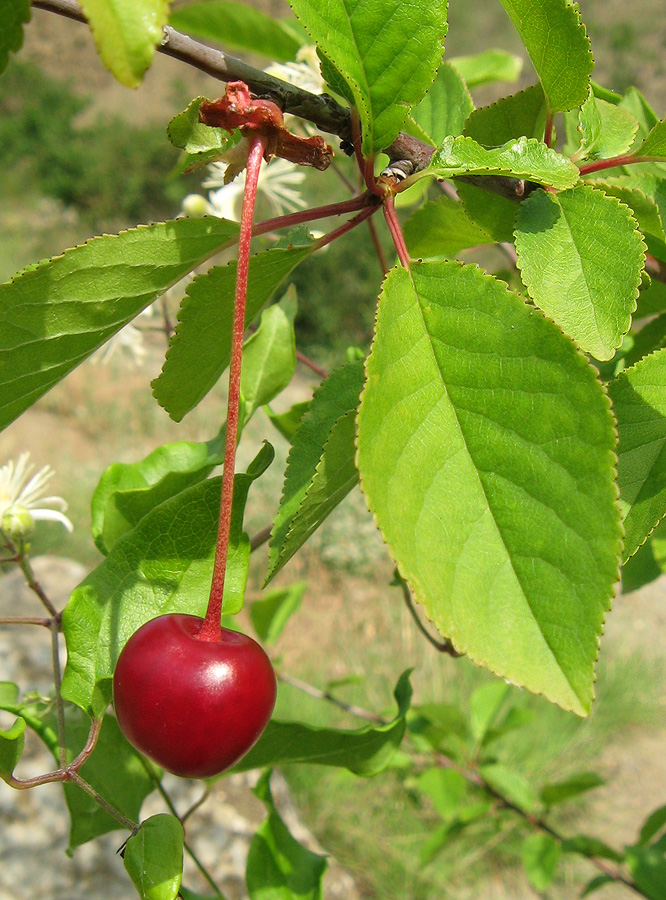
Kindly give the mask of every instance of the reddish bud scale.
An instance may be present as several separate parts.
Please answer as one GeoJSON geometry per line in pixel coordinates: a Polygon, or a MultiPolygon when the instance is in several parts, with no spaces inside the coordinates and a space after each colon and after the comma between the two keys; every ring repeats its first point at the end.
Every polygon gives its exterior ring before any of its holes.
{"type": "Polygon", "coordinates": [[[220,127],[229,132],[239,129],[243,135],[260,134],[266,139],[265,160],[274,156],[281,157],[297,164],[311,166],[323,171],[329,166],[333,155],[331,147],[319,136],[305,138],[292,134],[285,126],[283,112],[272,100],[252,99],[247,85],[242,82],[228,82],[224,96],[213,101],[203,101],[199,110],[199,122],[212,127],[220,127]]]}
{"type": "Polygon", "coordinates": [[[113,679],[114,705],[120,728],[134,747],[174,774],[186,777],[211,777],[231,767],[254,745],[270,719],[276,698],[276,681],[271,662],[261,647],[246,635],[223,629],[218,642],[199,640],[198,635],[204,620],[194,616],[171,613],[148,622],[131,637],[120,654],[113,679]]]}

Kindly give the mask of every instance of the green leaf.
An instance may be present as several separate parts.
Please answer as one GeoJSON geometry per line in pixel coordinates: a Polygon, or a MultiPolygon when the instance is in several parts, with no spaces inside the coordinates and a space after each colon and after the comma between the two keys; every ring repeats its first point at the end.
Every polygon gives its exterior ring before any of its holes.
{"type": "Polygon", "coordinates": [[[434,81],[423,99],[412,111],[412,118],[428,137],[433,146],[437,146],[447,135],[461,135],[467,118],[475,107],[465,83],[456,69],[451,64],[444,62],[441,66],[434,81]]]}
{"type": "Polygon", "coordinates": [[[490,764],[481,766],[479,770],[482,777],[495,792],[515,805],[525,812],[533,812],[537,805],[537,798],[529,784],[520,773],[501,764],[490,764]]]}
{"type": "Polygon", "coordinates": [[[551,112],[561,112],[581,106],[587,98],[590,75],[594,66],[589,40],[584,26],[581,22],[578,6],[565,0],[545,0],[536,4],[531,0],[502,0],[503,5],[511,19],[531,59],[544,90],[551,112]]]}
{"type": "Polygon", "coordinates": [[[546,785],[541,791],[540,796],[544,805],[551,806],[571,800],[588,791],[604,785],[604,780],[594,772],[585,772],[571,776],[563,781],[546,785]]]}
{"type": "Polygon", "coordinates": [[[380,300],[376,336],[367,365],[367,381],[358,416],[358,462],[362,488],[401,573],[437,628],[474,661],[582,715],[590,710],[598,640],[618,575],[621,535],[614,480],[615,433],[609,403],[593,369],[559,329],[501,284],[473,267],[447,262],[413,264],[409,273],[397,267],[388,274],[380,300]]]}
{"type": "Polygon", "coordinates": [[[613,876],[607,875],[599,875],[589,881],[580,894],[581,898],[587,897],[598,890],[605,885],[616,882],[616,880],[613,876]]]}
{"type": "Polygon", "coordinates": [[[433,202],[427,203],[416,210],[403,225],[404,236],[412,258],[445,257],[455,257],[461,250],[480,245],[494,243],[494,239],[483,229],[472,222],[466,212],[463,204],[443,194],[433,202]]]}
{"type": "Polygon", "coordinates": [[[666,310],[666,284],[650,279],[644,279],[637,303],[637,308],[633,319],[638,319],[662,313],[666,310]]]}
{"type": "Polygon", "coordinates": [[[516,230],[516,247],[522,278],[536,304],[585,350],[600,360],[610,360],[631,325],[631,314],[635,309],[644,261],[645,246],[630,210],[619,201],[588,185],[582,185],[572,190],[557,195],[536,190],[519,209],[516,230]]]}
{"type": "Polygon", "coordinates": [[[627,848],[625,856],[625,862],[636,884],[642,893],[651,900],[666,900],[666,855],[663,848],[656,845],[645,847],[637,846],[627,848]]]}
{"type": "Polygon", "coordinates": [[[638,121],[628,110],[598,98],[590,91],[588,98],[580,109],[578,119],[578,129],[580,140],[578,148],[571,148],[575,151],[574,160],[587,159],[606,159],[626,153],[632,145],[639,126],[638,121]]]}
{"type": "Polygon", "coordinates": [[[312,726],[300,723],[282,722],[271,720],[257,743],[230,772],[236,772],[291,763],[304,763],[345,768],[357,775],[368,777],[378,774],[388,766],[404,735],[406,725],[405,718],[411,699],[411,690],[408,671],[400,677],[394,693],[398,706],[397,718],[383,725],[369,725],[357,730],[342,730],[312,726]]]}
{"type": "Polygon", "coordinates": [[[296,368],[296,350],[294,330],[294,321],[297,310],[296,290],[292,285],[280,302],[272,305],[262,313],[258,330],[244,343],[241,379],[241,393],[243,404],[243,418],[245,422],[253,414],[255,410],[273,400],[290,382],[296,368]]]}
{"type": "Polygon", "coordinates": [[[468,735],[467,722],[459,707],[452,704],[426,704],[411,708],[408,717],[408,727],[411,739],[416,743],[418,748],[428,752],[433,749],[442,750],[446,742],[453,739],[459,747],[466,746],[468,735]]]}
{"type": "Polygon", "coordinates": [[[200,39],[218,42],[226,47],[261,55],[278,62],[286,62],[294,59],[303,42],[298,36],[295,22],[274,18],[255,8],[229,0],[205,0],[205,2],[195,2],[180,6],[171,12],[170,25],[200,39]]]}
{"type": "Polygon", "coordinates": [[[477,185],[460,181],[456,185],[460,199],[469,217],[497,242],[513,242],[514,236],[515,221],[520,204],[518,198],[511,199],[489,191],[477,185]]]}
{"type": "MultiPolygon", "coordinates": [[[[633,185],[633,180],[621,176],[607,179],[609,181],[595,180],[594,185],[602,190],[607,194],[615,197],[630,208],[644,236],[652,236],[663,242],[666,241],[666,237],[658,204],[655,199],[660,193],[654,184],[654,197],[633,185]]],[[[666,202],[666,194],[662,198],[666,202]]]]}
{"type": "Polygon", "coordinates": [[[587,835],[578,835],[562,841],[561,847],[563,853],[575,853],[589,858],[594,857],[609,859],[618,862],[622,862],[623,856],[615,850],[603,842],[587,835]]]}
{"type": "Polygon", "coordinates": [[[114,463],[105,470],[92,496],[91,506],[93,539],[100,552],[106,555],[123,535],[137,525],[141,518],[161,503],[183,490],[207,478],[215,466],[223,463],[224,438],[225,428],[215,439],[205,443],[173,442],[157,448],[141,461],[132,464],[114,463]]]}
{"type": "Polygon", "coordinates": [[[22,755],[24,746],[24,735],[26,724],[25,720],[20,716],[8,730],[0,730],[0,778],[6,778],[11,776],[22,755]]]}
{"type": "Polygon", "coordinates": [[[666,520],[662,519],[645,543],[639,547],[635,554],[623,563],[622,572],[622,594],[626,595],[653,581],[666,572],[666,520]]]}
{"type": "Polygon", "coordinates": [[[522,861],[530,884],[539,892],[545,891],[552,881],[561,855],[561,849],[559,843],[547,833],[535,833],[526,838],[522,846],[522,861]]]}
{"type": "Polygon", "coordinates": [[[273,524],[270,541],[268,581],[277,573],[334,507],[356,483],[353,446],[354,434],[353,413],[358,405],[358,399],[363,383],[363,363],[359,360],[348,363],[331,373],[317,389],[296,433],[288,458],[280,507],[273,524]]]}
{"type": "Polygon", "coordinates": [[[262,600],[256,601],[250,606],[250,617],[255,631],[262,642],[269,645],[275,644],[290,617],[300,608],[302,597],[307,586],[307,582],[298,582],[284,588],[280,588],[267,593],[262,600]]]}
{"type": "Polygon", "coordinates": [[[489,729],[495,720],[510,691],[510,687],[507,683],[499,681],[483,685],[475,690],[470,699],[470,718],[472,733],[477,744],[482,744],[489,729]]]}
{"type": "Polygon", "coordinates": [[[290,0],[290,5],[316,44],[325,61],[324,74],[358,109],[363,139],[362,148],[364,156],[372,156],[390,145],[403,126],[411,108],[421,101],[434,79],[441,60],[446,29],[447,0],[432,0],[426,4],[418,0],[391,0],[389,4],[375,0],[331,0],[323,5],[306,0],[290,0]]]}
{"type": "Polygon", "coordinates": [[[455,818],[461,804],[467,793],[468,787],[464,777],[458,772],[452,769],[443,769],[439,767],[431,767],[422,772],[417,781],[417,787],[431,799],[436,810],[445,822],[455,818]]]}
{"type": "Polygon", "coordinates": [[[289,831],[277,811],[270,788],[270,771],[262,775],[253,792],[264,804],[268,811],[268,817],[259,827],[250,844],[247,860],[246,883],[250,900],[322,900],[322,880],[327,867],[326,857],[316,854],[299,844],[289,831]]]}
{"type": "Polygon", "coordinates": [[[608,387],[618,425],[618,482],[625,529],[624,560],[629,559],[643,543],[666,513],[666,408],[664,387],[666,383],[666,348],[657,351],[621,373],[608,387]]]}
{"type": "Polygon", "coordinates": [[[538,84],[518,93],[501,99],[491,105],[477,109],[468,118],[465,125],[464,134],[484,146],[489,147],[501,145],[513,139],[521,137],[534,138],[543,138],[546,118],[546,103],[542,87],[538,84]]]}
{"type": "Polygon", "coordinates": [[[167,134],[172,144],[185,151],[177,167],[177,171],[186,172],[220,159],[231,149],[239,143],[241,132],[227,133],[224,129],[208,126],[198,121],[199,107],[206,98],[199,96],[190,102],[186,110],[172,118],[167,127],[167,134]]]}
{"type": "Polygon", "coordinates": [[[138,832],[129,839],[125,847],[124,860],[125,867],[142,900],[175,900],[178,896],[182,877],[184,836],[182,824],[174,815],[159,814],[151,817],[142,823],[138,832]]]}
{"type": "MultiPolygon", "coordinates": [[[[94,752],[80,770],[81,775],[100,795],[131,820],[137,821],[143,800],[156,788],[141,759],[122,734],[114,716],[107,714],[103,720],[101,730],[94,752]]],[[[118,820],[105,811],[96,801],[75,784],[65,783],[64,790],[71,821],[69,844],[71,850],[101,835],[123,827],[118,820]]],[[[90,721],[81,711],[68,705],[66,718],[67,732],[67,757],[70,762],[83,749],[89,733],[90,721]]]]}
{"type": "Polygon", "coordinates": [[[481,85],[500,81],[515,82],[520,76],[523,65],[523,59],[502,49],[490,49],[474,55],[453,57],[448,60],[449,64],[456,68],[470,89],[481,85]]]}
{"type": "Polygon", "coordinates": [[[428,166],[410,177],[409,182],[425,177],[450,178],[461,175],[490,174],[522,178],[562,190],[573,187],[579,179],[578,169],[567,159],[537,140],[523,137],[509,141],[497,148],[484,148],[471,138],[462,136],[450,136],[435,150],[428,166]]]}
{"type": "MultiPolygon", "coordinates": [[[[67,665],[63,679],[62,696],[94,715],[102,713],[111,700],[111,681],[116,661],[126,641],[144,623],[160,615],[176,612],[204,616],[208,600],[215,552],[220,501],[221,479],[215,478],[189,488],[154,509],[118,541],[105,561],[75,589],[63,613],[63,627],[68,649],[67,665]]],[[[245,474],[236,474],[234,482],[234,504],[224,592],[223,613],[232,614],[240,609],[246,585],[250,551],[249,538],[242,532],[242,516],[250,485],[266,468],[273,456],[271,445],[265,445],[245,474]]]]}
{"type": "Polygon", "coordinates": [[[644,846],[648,845],[652,840],[666,825],[666,805],[658,808],[649,815],[645,821],[641,829],[638,841],[639,845],[644,846]]]}
{"type": "MultiPolygon", "coordinates": [[[[152,383],[154,396],[175,421],[180,421],[186,413],[193,409],[216,383],[229,364],[236,274],[236,261],[225,266],[216,267],[199,276],[191,283],[181,304],[175,333],[172,337],[161,374],[152,383]]],[[[251,322],[281,283],[300,262],[310,254],[312,247],[301,247],[289,249],[275,248],[258,254],[250,260],[246,312],[246,323],[251,322]]]]}
{"type": "Polygon", "coordinates": [[[633,345],[624,357],[624,364],[625,368],[631,367],[650,354],[666,346],[666,315],[661,315],[652,319],[637,332],[631,334],[633,345]]]}
{"type": "Polygon", "coordinates": [[[17,275],[13,281],[0,285],[0,429],[7,425],[170,287],[207,258],[236,239],[238,224],[218,219],[182,219],[155,225],[143,226],[112,236],[97,237],[52,259],[33,265],[17,275]]]}
{"type": "Polygon", "coordinates": [[[534,711],[525,707],[511,706],[498,723],[489,729],[486,734],[483,743],[486,748],[493,742],[501,738],[508,733],[514,730],[524,727],[534,720],[534,711]]]}
{"type": "Polygon", "coordinates": [[[9,61],[9,53],[18,51],[23,46],[23,25],[29,22],[31,17],[30,0],[0,0],[0,21],[2,25],[0,32],[0,72],[4,71],[9,61]]]}
{"type": "Polygon", "coordinates": [[[151,65],[156,47],[163,39],[163,28],[168,23],[169,9],[169,0],[85,0],[81,0],[80,5],[88,21],[100,56],[104,64],[119,82],[127,87],[137,87],[141,82],[145,72],[151,65]]]}
{"type": "Polygon", "coordinates": [[[662,120],[655,125],[648,134],[644,141],[635,151],[636,155],[643,157],[651,157],[657,160],[666,159],[666,120],[662,120]]]}
{"type": "Polygon", "coordinates": [[[270,421],[283,437],[284,437],[291,443],[297,430],[300,425],[304,415],[310,407],[310,400],[306,400],[295,404],[283,413],[275,413],[268,405],[263,408],[270,421]]]}

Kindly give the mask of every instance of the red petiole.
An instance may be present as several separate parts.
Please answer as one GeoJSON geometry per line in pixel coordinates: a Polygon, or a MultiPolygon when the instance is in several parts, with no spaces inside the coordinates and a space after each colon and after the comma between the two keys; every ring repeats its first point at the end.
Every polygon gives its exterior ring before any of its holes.
{"type": "Polygon", "coordinates": [[[244,330],[252,224],[259,174],[266,147],[266,139],[261,133],[251,136],[247,164],[246,183],[241,215],[230,364],[226,438],[219,523],[213,575],[208,605],[204,622],[198,634],[200,640],[219,641],[221,634],[221,616],[230,531],[233,495],[236,450],[238,435],[242,349],[244,330]]]}

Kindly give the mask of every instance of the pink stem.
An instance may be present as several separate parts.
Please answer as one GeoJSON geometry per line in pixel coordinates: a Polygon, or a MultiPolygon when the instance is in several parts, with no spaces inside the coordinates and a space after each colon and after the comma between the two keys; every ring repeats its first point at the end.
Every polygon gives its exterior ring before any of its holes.
{"type": "Polygon", "coordinates": [[[379,206],[372,206],[364,209],[356,216],[348,220],[337,228],[320,238],[314,245],[315,250],[321,249],[339,237],[350,231],[358,225],[365,221],[376,212],[379,206]]]}
{"type": "Polygon", "coordinates": [[[243,335],[245,328],[245,312],[248,282],[249,259],[252,234],[252,222],[259,174],[267,140],[261,135],[251,137],[247,163],[246,183],[241,215],[230,364],[224,463],[217,544],[210,595],[205,619],[198,636],[200,640],[219,641],[221,634],[221,616],[230,531],[233,496],[236,449],[238,437],[241,368],[243,335]]]}
{"type": "Polygon", "coordinates": [[[410,269],[410,258],[395,209],[393,194],[388,194],[384,201],[383,207],[384,215],[396,249],[398,257],[402,265],[409,271],[410,269]]]}
{"type": "Polygon", "coordinates": [[[299,212],[266,220],[255,225],[252,232],[253,236],[264,234],[276,230],[312,221],[319,219],[356,211],[372,205],[375,200],[374,195],[367,192],[349,200],[312,208],[299,212]]]}
{"type": "Polygon", "coordinates": [[[663,161],[661,158],[648,156],[643,157],[636,155],[630,153],[612,158],[596,161],[580,166],[579,169],[581,175],[589,174],[594,172],[626,165],[651,162],[658,162],[663,161]]]}

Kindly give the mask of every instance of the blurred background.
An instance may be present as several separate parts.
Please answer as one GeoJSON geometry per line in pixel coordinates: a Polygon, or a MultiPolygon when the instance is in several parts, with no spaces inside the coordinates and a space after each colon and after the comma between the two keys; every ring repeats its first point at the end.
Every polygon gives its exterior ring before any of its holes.
{"type": "MultiPolygon", "coordinates": [[[[219,96],[222,84],[159,54],[140,89],[123,89],[101,65],[86,27],[35,9],[23,48],[0,79],[0,282],[36,259],[56,254],[97,234],[179,215],[185,195],[204,191],[205,171],[172,178],[178,154],[166,139],[165,124],[196,95],[219,96]]],[[[517,765],[535,785],[585,769],[598,770],[608,783],[569,810],[559,823],[570,835],[582,830],[617,845],[631,842],[647,812],[666,802],[666,582],[662,578],[643,590],[617,598],[602,643],[596,708],[586,722],[515,690],[514,703],[531,711],[531,724],[500,743],[498,756],[517,765]]],[[[390,708],[392,688],[401,670],[413,665],[417,700],[468,704],[472,690],[491,678],[464,661],[441,656],[418,633],[392,581],[392,566],[358,490],[353,492],[280,575],[279,584],[307,581],[302,607],[277,645],[278,663],[285,672],[323,687],[337,680],[344,699],[378,711],[390,708]]],[[[89,360],[0,435],[0,465],[27,450],[36,466],[50,465],[57,471],[52,490],[67,499],[74,532],[38,523],[33,553],[68,557],[91,569],[101,560],[90,538],[89,498],[103,469],[113,461],[137,461],[160,443],[173,440],[207,440],[217,432],[224,409],[224,384],[176,426],[151,397],[150,382],[159,372],[167,343],[160,312],[142,319],[140,339],[129,338],[110,358],[89,360]]],[[[411,797],[396,774],[364,782],[344,771],[303,767],[284,773],[304,823],[352,877],[356,897],[395,900],[537,897],[525,879],[517,854],[524,831],[514,824],[463,839],[425,867],[418,854],[436,819],[432,809],[411,797]]],[[[368,347],[381,274],[369,234],[360,229],[296,271],[293,279],[299,294],[298,347],[328,369],[343,361],[348,346],[368,347]]],[[[666,112],[666,18],[657,0],[581,0],[581,11],[596,59],[595,79],[616,92],[637,85],[661,118],[666,112]]],[[[447,56],[465,55],[496,47],[521,55],[521,45],[500,3],[451,1],[447,56]]],[[[247,529],[251,535],[270,523],[277,507],[288,446],[263,415],[255,417],[240,447],[240,465],[250,460],[265,435],[276,445],[277,461],[249,495],[247,529]]],[[[294,689],[281,687],[279,715],[355,725],[294,689]]],[[[348,196],[334,172],[309,176],[301,190],[310,205],[348,196]]],[[[545,897],[571,898],[594,872],[581,862],[565,866],[545,897]]],[[[484,86],[472,92],[477,107],[535,82],[528,59],[516,84],[484,86]]],[[[301,367],[277,409],[308,397],[317,381],[308,369],[301,367]]],[[[267,563],[263,549],[253,556],[250,599],[258,596],[267,563]]],[[[277,16],[289,14],[286,1],[254,3],[277,16]]],[[[28,806],[10,808],[5,792],[2,807],[10,817],[28,816],[28,806]]],[[[611,886],[597,893],[601,899],[628,896],[626,890],[611,886]]],[[[485,262],[496,271],[507,262],[493,252],[485,262]]],[[[36,896],[4,888],[0,883],[0,898],[36,896]]],[[[166,301],[173,318],[179,297],[177,290],[166,301]]],[[[78,897],[74,883],[57,897],[78,897]]],[[[0,858],[8,858],[14,850],[0,845],[0,858]]],[[[340,160],[344,174],[355,177],[344,159],[340,160]]]]}

